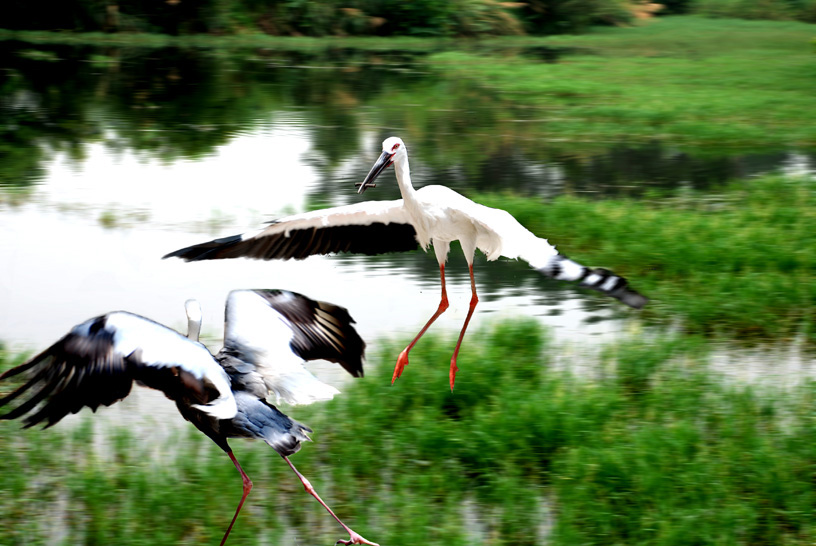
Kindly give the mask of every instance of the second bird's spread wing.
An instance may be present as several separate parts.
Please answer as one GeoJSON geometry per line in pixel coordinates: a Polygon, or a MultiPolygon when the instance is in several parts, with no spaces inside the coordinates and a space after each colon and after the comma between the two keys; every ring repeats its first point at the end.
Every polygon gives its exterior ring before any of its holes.
{"type": "Polygon", "coordinates": [[[236,258],[242,257],[267,260],[276,259],[303,259],[312,255],[346,252],[372,255],[393,252],[402,252],[418,249],[416,233],[404,209],[402,200],[389,201],[370,201],[298,214],[273,221],[268,227],[257,231],[218,239],[184,248],[165,255],[164,258],[177,257],[190,261],[236,258]]]}
{"type": "Polygon", "coordinates": [[[19,399],[17,406],[0,418],[10,419],[26,415],[26,427],[45,421],[50,427],[69,413],[75,413],[87,406],[94,410],[101,405],[110,405],[128,395],[134,381],[162,391],[173,400],[185,399],[195,407],[218,418],[227,419],[233,417],[237,410],[227,375],[204,346],[188,339],[173,330],[138,315],[125,312],[116,312],[91,319],[75,327],[59,341],[29,361],[4,373],[0,380],[20,376],[26,382],[0,400],[0,407],[19,399]]]}
{"type": "Polygon", "coordinates": [[[307,404],[320,400],[329,400],[339,391],[315,378],[303,365],[304,360],[324,359],[341,364],[351,375],[358,377],[363,375],[362,361],[365,344],[353,327],[354,321],[345,308],[328,303],[313,300],[297,293],[279,290],[237,290],[231,292],[227,300],[224,349],[219,353],[218,358],[232,378],[233,383],[263,399],[271,394],[291,404],[307,404]]]}

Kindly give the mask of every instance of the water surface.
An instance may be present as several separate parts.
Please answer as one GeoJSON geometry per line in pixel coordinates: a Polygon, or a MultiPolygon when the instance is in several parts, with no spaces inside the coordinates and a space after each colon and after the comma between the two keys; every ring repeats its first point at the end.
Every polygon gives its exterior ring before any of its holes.
{"type": "MultiPolygon", "coordinates": [[[[604,197],[623,194],[637,196],[652,188],[713,188],[730,179],[780,169],[812,171],[815,155],[803,150],[710,150],[694,155],[668,142],[593,142],[590,134],[581,142],[563,142],[548,133],[538,110],[500,101],[485,87],[448,79],[424,65],[424,53],[340,49],[321,51],[154,49],[111,47],[40,46],[0,41],[1,90],[0,235],[0,338],[14,349],[42,349],[85,318],[123,308],[181,328],[184,301],[192,296],[203,302],[206,333],[217,347],[226,295],[233,288],[284,288],[349,307],[366,339],[413,336],[439,304],[438,268],[432,254],[416,253],[373,258],[354,256],[316,257],[296,262],[217,261],[191,264],[159,258],[167,252],[208,239],[243,232],[281,215],[360,200],[353,185],[366,175],[385,137],[397,133],[407,142],[415,184],[443,183],[465,194],[510,190],[542,200],[569,191],[604,197]]],[[[600,296],[542,279],[524,264],[506,261],[487,264],[480,255],[475,268],[481,299],[471,329],[496,316],[533,316],[553,328],[555,337],[580,343],[617,337],[638,314],[600,296]]],[[[451,307],[434,328],[455,335],[464,319],[470,297],[466,264],[454,247],[448,269],[451,307]]],[[[390,171],[365,199],[394,199],[399,194],[390,171]]],[[[558,233],[545,235],[558,245],[558,233]]]]}

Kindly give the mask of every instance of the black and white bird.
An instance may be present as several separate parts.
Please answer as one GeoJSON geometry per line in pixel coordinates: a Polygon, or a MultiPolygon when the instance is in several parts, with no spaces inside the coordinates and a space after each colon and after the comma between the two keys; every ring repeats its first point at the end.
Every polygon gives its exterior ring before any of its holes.
{"type": "Polygon", "coordinates": [[[181,249],[166,255],[192,261],[245,257],[259,259],[302,259],[312,255],[342,252],[373,254],[433,248],[440,268],[441,296],[438,308],[415,338],[399,355],[391,382],[399,378],[408,360],[408,353],[427,329],[449,306],[445,285],[445,265],[451,242],[458,239],[468,263],[472,294],[468,312],[451,359],[449,379],[453,390],[457,368],[456,361],[465,332],[478,301],[473,270],[473,259],[477,247],[491,260],[503,257],[524,260],[540,273],[558,280],[577,282],[582,287],[597,290],[634,308],[642,308],[649,300],[628,286],[627,280],[604,268],[589,268],[567,258],[545,239],[540,238],[525,228],[508,212],[479,204],[444,186],[432,185],[415,190],[411,183],[407,148],[399,137],[390,137],[383,142],[382,153],[360,186],[358,193],[364,192],[389,165],[394,166],[402,199],[389,201],[369,201],[293,215],[272,222],[264,229],[215,240],[181,249]]]}
{"type": "Polygon", "coordinates": [[[339,391],[315,378],[303,365],[304,361],[323,359],[341,364],[352,376],[361,377],[365,344],[353,327],[354,321],[345,308],[283,290],[234,290],[226,301],[224,347],[214,356],[198,340],[202,310],[194,300],[187,301],[188,337],[142,316],[120,310],[85,321],[36,357],[0,375],[0,382],[21,375],[23,384],[0,399],[0,406],[14,405],[1,419],[24,417],[25,428],[42,423],[47,428],[85,407],[108,406],[128,396],[133,383],[160,390],[175,403],[180,413],[226,452],[242,476],[243,494],[220,545],[225,543],[252,485],[226,441],[230,438],[264,439],[287,462],[308,492],[348,531],[350,538],[337,543],[374,545],[345,525],[320,498],[306,478],[293,465],[288,457],[297,452],[312,430],[281,412],[266,399],[273,396],[294,405],[330,399],[339,391]]]}

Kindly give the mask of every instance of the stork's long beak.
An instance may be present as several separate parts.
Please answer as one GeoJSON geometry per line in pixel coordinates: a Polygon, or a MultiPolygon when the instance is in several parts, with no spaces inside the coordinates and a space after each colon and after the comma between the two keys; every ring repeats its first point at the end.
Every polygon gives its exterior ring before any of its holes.
{"type": "Polygon", "coordinates": [[[366,177],[363,182],[359,184],[358,194],[362,194],[368,187],[374,187],[373,181],[389,166],[393,163],[393,159],[394,153],[386,151],[383,151],[381,155],[375,163],[366,177]]]}

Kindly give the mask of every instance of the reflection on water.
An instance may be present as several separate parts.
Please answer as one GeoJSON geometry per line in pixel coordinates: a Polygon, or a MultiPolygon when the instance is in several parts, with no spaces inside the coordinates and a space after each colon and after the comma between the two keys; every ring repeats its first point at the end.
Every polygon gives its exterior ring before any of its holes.
{"type": "MultiPolygon", "coordinates": [[[[763,152],[712,147],[692,154],[665,141],[657,143],[595,142],[589,134],[579,141],[568,141],[546,132],[549,112],[497,99],[488,89],[445,77],[444,72],[430,70],[422,64],[429,51],[364,51],[338,47],[319,51],[229,50],[42,45],[37,47],[12,41],[0,41],[0,65],[4,74],[0,104],[4,160],[0,166],[0,186],[19,187],[37,183],[48,174],[47,163],[55,152],[63,152],[70,161],[83,161],[88,143],[99,143],[112,155],[128,153],[169,163],[198,160],[213,155],[239,137],[288,124],[307,133],[313,152],[307,162],[318,170],[320,184],[313,187],[313,202],[323,203],[349,175],[357,181],[371,160],[372,148],[361,145],[371,133],[376,141],[398,132],[412,149],[413,166],[421,182],[442,180],[460,191],[506,188],[533,195],[551,195],[566,191],[639,195],[643,188],[702,187],[779,168],[790,158],[791,150],[763,152]]],[[[274,171],[255,150],[236,173],[242,176],[259,169],[274,171]]],[[[813,169],[813,152],[800,152],[813,169]]],[[[516,55],[543,54],[521,48],[516,55]]]]}
{"type": "MultiPolygon", "coordinates": [[[[5,312],[0,316],[0,329],[6,342],[36,348],[56,340],[73,325],[89,317],[116,309],[130,310],[175,327],[184,328],[183,302],[191,296],[200,299],[204,308],[204,331],[220,339],[226,293],[236,287],[287,288],[349,307],[364,338],[412,336],[437,307],[439,294],[436,262],[432,255],[417,253],[388,260],[381,257],[371,268],[366,258],[313,257],[303,261],[271,262],[236,260],[192,263],[159,259],[163,253],[199,240],[202,235],[159,225],[102,229],[95,219],[27,205],[14,210],[4,210],[0,250],[5,259],[0,267],[0,298],[5,312]]],[[[475,264],[482,298],[477,315],[537,315],[571,337],[584,337],[616,330],[610,323],[583,323],[589,315],[610,316],[616,311],[604,302],[593,312],[589,304],[596,296],[563,292],[520,263],[485,263],[483,259],[475,264]]],[[[448,288],[451,306],[435,328],[441,330],[458,330],[466,314],[470,292],[464,260],[457,256],[451,262],[448,288]]]]}

